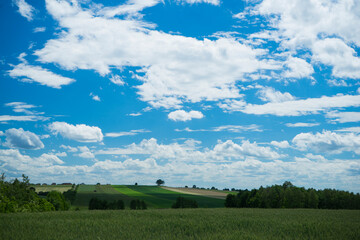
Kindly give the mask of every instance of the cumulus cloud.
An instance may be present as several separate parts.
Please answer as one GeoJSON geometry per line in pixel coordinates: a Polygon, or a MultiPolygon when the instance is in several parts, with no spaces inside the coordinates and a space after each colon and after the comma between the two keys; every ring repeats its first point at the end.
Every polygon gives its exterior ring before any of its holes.
{"type": "Polygon", "coordinates": [[[311,133],[301,133],[297,135],[293,138],[292,143],[299,149],[303,151],[309,151],[309,150],[321,153],[331,153],[338,154],[346,151],[355,153],[360,155],[360,135],[352,133],[337,133],[329,131],[324,131],[321,133],[319,132],[315,134],[311,133]]]}
{"type": "Polygon", "coordinates": [[[240,96],[239,92],[236,86],[236,82],[244,80],[244,75],[262,70],[280,69],[281,65],[274,61],[262,58],[268,51],[261,49],[255,49],[231,38],[221,38],[214,40],[205,39],[201,40],[195,38],[173,35],[152,29],[153,25],[134,19],[123,20],[119,18],[105,17],[106,13],[109,9],[98,9],[104,17],[88,10],[83,9],[77,4],[62,1],[48,0],[45,5],[49,13],[58,21],[62,32],[57,39],[48,40],[43,49],[38,49],[35,53],[43,63],[55,63],[68,70],[83,69],[89,69],[94,70],[103,75],[111,74],[111,67],[126,71],[126,67],[136,67],[141,68],[133,73],[133,77],[143,82],[137,88],[141,100],[149,103],[154,107],[177,108],[181,106],[183,102],[215,101],[221,99],[236,98],[240,96]]]}
{"type": "Polygon", "coordinates": [[[44,85],[50,87],[59,89],[64,85],[68,85],[75,81],[74,79],[69,78],[58,75],[50,71],[39,66],[33,66],[29,65],[26,63],[22,63],[17,65],[12,68],[14,69],[8,71],[9,75],[14,78],[21,78],[22,81],[29,82],[36,82],[42,85],[44,85]]]}
{"type": "Polygon", "coordinates": [[[32,21],[33,20],[33,16],[35,12],[35,8],[24,1],[26,0],[13,0],[13,3],[19,8],[18,10],[21,16],[25,17],[28,21],[32,21]]]}
{"type": "Polygon", "coordinates": [[[200,119],[204,117],[204,116],[201,112],[197,111],[191,111],[187,112],[183,110],[178,110],[171,112],[168,114],[168,118],[171,120],[176,121],[188,121],[194,119],[200,119]]]}
{"type": "Polygon", "coordinates": [[[91,92],[89,96],[91,96],[94,101],[101,101],[99,96],[92,93],[91,92]]]}
{"type": "Polygon", "coordinates": [[[110,79],[111,82],[117,85],[121,86],[125,84],[125,83],[119,75],[112,75],[110,79]]]}
{"type": "Polygon", "coordinates": [[[6,141],[4,144],[5,146],[13,148],[31,149],[35,150],[44,148],[44,145],[40,139],[37,135],[29,131],[25,131],[21,128],[17,129],[13,128],[5,131],[6,141]]]}
{"type": "Polygon", "coordinates": [[[103,136],[102,132],[100,128],[95,126],[90,126],[83,124],[77,124],[75,125],[69,124],[65,122],[54,122],[49,125],[49,127],[50,131],[54,134],[59,134],[64,137],[70,139],[80,142],[100,142],[103,140],[103,136]]]}
{"type": "Polygon", "coordinates": [[[314,70],[311,64],[310,64],[303,59],[296,57],[289,57],[287,61],[286,60],[285,65],[288,69],[283,74],[284,77],[287,78],[309,78],[314,72],[314,70]]]}
{"type": "MultiPolygon", "coordinates": [[[[272,34],[262,34],[265,36],[270,36],[276,41],[280,42],[282,47],[294,51],[306,49],[311,51],[313,61],[328,65],[333,67],[333,76],[338,77],[355,78],[359,78],[360,74],[359,69],[360,60],[355,55],[355,51],[350,44],[360,45],[360,30],[354,28],[352,23],[356,23],[360,22],[360,16],[358,13],[360,10],[360,3],[355,0],[343,1],[311,0],[307,1],[297,0],[292,1],[282,0],[264,0],[249,12],[269,17],[270,26],[277,30],[268,31],[272,34]]],[[[311,66],[307,65],[307,75],[311,74],[312,70],[311,66]]],[[[285,72],[285,75],[289,73],[285,72]]]]}
{"type": "Polygon", "coordinates": [[[319,98],[311,98],[280,102],[272,102],[261,105],[251,104],[247,104],[243,101],[227,101],[218,105],[222,108],[229,111],[238,111],[249,114],[261,115],[268,114],[279,116],[298,116],[312,114],[316,114],[336,108],[355,107],[360,106],[360,95],[338,95],[334,96],[323,96],[319,98]]]}

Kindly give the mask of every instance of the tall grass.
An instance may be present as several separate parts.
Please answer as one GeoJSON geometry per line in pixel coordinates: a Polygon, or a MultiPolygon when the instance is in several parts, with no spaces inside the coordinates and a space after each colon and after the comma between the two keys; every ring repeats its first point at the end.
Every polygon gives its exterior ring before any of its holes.
{"type": "Polygon", "coordinates": [[[360,210],[321,210],[299,209],[222,209],[168,209],[139,211],[135,210],[105,211],[81,211],[33,213],[24,213],[0,214],[0,239],[128,239],[252,239],[360,239],[360,210]]]}

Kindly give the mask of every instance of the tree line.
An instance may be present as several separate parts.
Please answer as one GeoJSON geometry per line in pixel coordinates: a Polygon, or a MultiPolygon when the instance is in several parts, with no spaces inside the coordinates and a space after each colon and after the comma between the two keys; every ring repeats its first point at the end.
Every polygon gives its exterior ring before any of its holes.
{"type": "Polygon", "coordinates": [[[17,179],[10,181],[6,181],[3,173],[0,178],[0,213],[19,212],[37,212],[67,210],[70,208],[70,202],[66,200],[64,195],[59,192],[55,191],[49,192],[46,196],[40,197],[30,185],[28,177],[22,174],[22,180],[17,179]]]}
{"type": "Polygon", "coordinates": [[[316,190],[311,188],[309,189],[294,186],[291,182],[287,181],[282,185],[276,185],[265,187],[260,187],[259,189],[245,190],[239,190],[238,195],[228,194],[225,203],[225,207],[232,208],[303,208],[336,209],[360,209],[360,197],[359,193],[355,194],[351,192],[343,191],[332,189],[316,190]]]}

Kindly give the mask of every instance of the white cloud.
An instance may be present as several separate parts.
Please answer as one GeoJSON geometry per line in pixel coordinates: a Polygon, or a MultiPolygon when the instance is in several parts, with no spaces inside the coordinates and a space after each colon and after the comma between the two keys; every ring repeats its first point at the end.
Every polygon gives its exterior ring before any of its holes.
{"type": "Polygon", "coordinates": [[[46,31],[46,27],[37,27],[32,31],[35,33],[41,32],[45,32],[46,31]]]}
{"type": "Polygon", "coordinates": [[[54,122],[49,125],[49,128],[53,134],[59,134],[64,137],[70,139],[80,142],[101,142],[103,139],[103,135],[100,128],[99,128],[95,126],[88,126],[84,124],[79,124],[75,125],[69,124],[65,122],[54,122]]]}
{"type": "Polygon", "coordinates": [[[11,103],[6,103],[5,106],[13,108],[13,111],[19,113],[24,113],[30,115],[34,115],[43,114],[42,112],[38,112],[31,109],[36,108],[37,108],[37,106],[30,104],[29,104],[22,102],[9,102],[11,103]]]}
{"type": "Polygon", "coordinates": [[[32,21],[33,20],[33,16],[35,11],[35,8],[30,5],[23,0],[13,0],[14,4],[20,9],[18,10],[21,15],[21,16],[25,17],[28,21],[32,21]]]}
{"type": "Polygon", "coordinates": [[[115,7],[106,7],[102,9],[101,9],[99,13],[104,16],[109,18],[121,15],[128,15],[136,17],[141,17],[140,13],[143,9],[155,6],[156,5],[161,2],[163,1],[161,0],[149,0],[145,1],[141,0],[128,0],[125,4],[115,7]]]}
{"type": "Polygon", "coordinates": [[[117,85],[122,86],[125,84],[125,83],[119,75],[112,75],[111,78],[109,78],[111,82],[117,85]]]}
{"type": "Polygon", "coordinates": [[[94,101],[101,101],[101,100],[98,95],[96,95],[92,93],[91,92],[89,96],[91,96],[94,101]]]}
{"type": "Polygon", "coordinates": [[[303,59],[295,57],[289,57],[285,64],[288,69],[283,74],[284,77],[287,78],[309,78],[314,72],[314,70],[311,64],[310,64],[303,59]]]}
{"type": "Polygon", "coordinates": [[[271,145],[281,148],[289,148],[290,146],[288,142],[289,141],[280,141],[282,142],[275,141],[271,141],[271,145]]]}
{"type": "Polygon", "coordinates": [[[135,19],[122,20],[117,18],[103,17],[99,16],[95,17],[96,13],[82,9],[76,4],[70,4],[65,1],[46,0],[47,11],[58,21],[61,28],[61,35],[56,39],[49,40],[43,49],[39,49],[35,53],[41,62],[48,63],[55,63],[68,70],[83,69],[92,69],[103,75],[111,74],[111,68],[126,69],[126,67],[140,67],[132,76],[142,81],[141,85],[137,87],[141,100],[149,103],[154,107],[179,108],[183,102],[215,101],[221,99],[236,98],[240,96],[239,92],[235,84],[238,81],[243,81],[246,74],[268,69],[280,69],[281,65],[276,62],[262,58],[268,51],[261,49],[257,49],[239,42],[231,38],[221,38],[213,41],[208,39],[200,40],[194,38],[168,34],[151,28],[153,26],[135,19]]]}
{"type": "Polygon", "coordinates": [[[271,87],[265,87],[260,90],[257,93],[260,99],[266,102],[276,102],[274,103],[290,101],[295,99],[291,94],[287,92],[283,93],[280,92],[271,87]]]}
{"type": "Polygon", "coordinates": [[[308,151],[310,150],[321,153],[331,153],[338,154],[346,151],[353,152],[360,155],[360,135],[352,133],[337,133],[329,131],[324,131],[321,133],[315,133],[317,134],[309,133],[301,133],[295,136],[292,141],[295,146],[299,149],[303,151],[308,151]]]}
{"type": "Polygon", "coordinates": [[[74,79],[69,78],[58,75],[48,70],[38,66],[34,66],[28,65],[26,63],[23,63],[16,65],[13,69],[8,71],[9,75],[14,78],[23,78],[20,80],[27,82],[37,82],[43,85],[50,87],[59,89],[64,85],[68,85],[75,81],[74,79]]]}
{"type": "Polygon", "coordinates": [[[347,87],[350,85],[347,83],[343,80],[338,80],[334,79],[330,80],[331,79],[327,80],[327,82],[329,86],[342,87],[347,87]]]}
{"type": "Polygon", "coordinates": [[[178,110],[171,112],[168,114],[168,118],[171,120],[176,121],[188,121],[194,119],[200,119],[204,117],[204,116],[201,112],[197,111],[193,111],[187,112],[183,110],[178,110]]]}
{"type": "Polygon", "coordinates": [[[309,123],[299,122],[297,123],[286,123],[285,125],[288,127],[311,127],[317,126],[321,125],[318,123],[309,123]]]}
{"type": "Polygon", "coordinates": [[[40,156],[41,157],[36,158],[36,162],[37,160],[38,164],[45,165],[59,164],[63,164],[64,162],[55,155],[51,154],[47,154],[45,153],[40,156]]]}
{"type": "Polygon", "coordinates": [[[35,150],[44,148],[44,145],[40,139],[37,135],[29,131],[25,131],[21,128],[17,129],[13,128],[5,131],[6,141],[4,144],[5,146],[13,148],[31,149],[35,150]]]}
{"type": "Polygon", "coordinates": [[[34,121],[45,120],[49,119],[41,116],[33,116],[29,115],[23,116],[18,116],[4,115],[0,115],[0,122],[15,121],[34,121]]]}
{"type": "Polygon", "coordinates": [[[143,129],[139,129],[137,130],[133,130],[126,132],[120,132],[106,133],[105,136],[108,137],[116,137],[127,136],[131,136],[136,135],[140,133],[146,133],[151,132],[151,131],[143,129]]]}
{"type": "Polygon", "coordinates": [[[312,114],[318,114],[321,112],[327,111],[334,108],[357,107],[360,106],[360,95],[338,95],[330,97],[324,96],[317,98],[310,98],[302,100],[297,100],[281,102],[272,102],[261,105],[251,104],[247,104],[242,100],[240,105],[235,101],[228,101],[224,103],[218,105],[222,108],[229,111],[240,111],[247,114],[251,114],[260,115],[269,114],[279,116],[296,116],[312,114]]]}
{"type": "Polygon", "coordinates": [[[360,122],[360,112],[344,112],[333,111],[326,113],[326,117],[331,119],[332,122],[346,123],[349,122],[360,122]]]}
{"type": "MultiPolygon", "coordinates": [[[[356,51],[341,40],[336,38],[326,38],[328,39],[320,40],[316,41],[313,46],[313,60],[318,61],[324,64],[333,66],[332,75],[336,77],[353,78],[355,79],[360,78],[360,58],[355,56],[356,55],[356,51]]],[[[360,24],[360,18],[359,21],[360,24]]]]}
{"type": "Polygon", "coordinates": [[[69,152],[76,152],[79,150],[75,147],[68,146],[64,145],[60,145],[60,148],[62,148],[68,151],[69,152]]]}

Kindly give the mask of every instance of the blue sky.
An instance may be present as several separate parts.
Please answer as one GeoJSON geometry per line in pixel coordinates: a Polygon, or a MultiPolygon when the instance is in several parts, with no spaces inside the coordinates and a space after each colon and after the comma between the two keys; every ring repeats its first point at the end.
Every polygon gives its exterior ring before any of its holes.
{"type": "Polygon", "coordinates": [[[322,188],[333,188],[360,192],[360,57],[360,31],[355,26],[360,24],[360,2],[353,0],[333,1],[321,0],[295,1],[277,0],[130,0],[126,1],[54,0],[15,0],[0,3],[0,68],[1,72],[0,101],[0,170],[11,178],[27,174],[33,182],[58,182],[132,184],[153,184],[160,177],[170,186],[196,185],[206,187],[250,188],[281,183],[288,180],[299,186],[322,188]]]}

